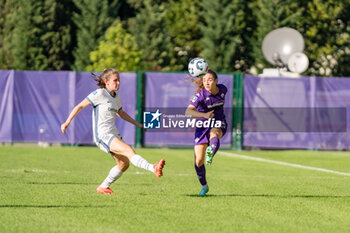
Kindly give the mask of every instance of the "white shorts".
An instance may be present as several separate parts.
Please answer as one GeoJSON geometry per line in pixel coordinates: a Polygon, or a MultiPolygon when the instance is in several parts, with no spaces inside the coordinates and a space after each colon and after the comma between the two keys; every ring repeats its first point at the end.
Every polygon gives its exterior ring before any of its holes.
{"type": "Polygon", "coordinates": [[[113,157],[114,153],[110,151],[110,144],[115,137],[121,140],[122,140],[122,138],[118,131],[117,133],[111,133],[100,135],[99,136],[99,141],[97,142],[95,142],[98,148],[107,153],[110,153],[113,157]]]}

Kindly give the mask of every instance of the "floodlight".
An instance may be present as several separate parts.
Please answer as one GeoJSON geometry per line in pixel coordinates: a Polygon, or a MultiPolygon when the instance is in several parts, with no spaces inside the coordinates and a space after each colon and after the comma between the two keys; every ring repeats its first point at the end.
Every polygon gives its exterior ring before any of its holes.
{"type": "Polygon", "coordinates": [[[293,54],[298,52],[302,52],[304,48],[304,41],[302,36],[299,32],[294,29],[286,27],[282,27],[284,28],[279,28],[272,31],[267,34],[264,39],[262,45],[262,50],[265,58],[273,65],[280,67],[287,67],[289,57],[293,54]]]}
{"type": "Polygon", "coordinates": [[[288,60],[288,66],[289,70],[295,73],[302,73],[307,70],[309,64],[309,60],[307,56],[304,53],[298,52],[291,55],[288,60]]]}

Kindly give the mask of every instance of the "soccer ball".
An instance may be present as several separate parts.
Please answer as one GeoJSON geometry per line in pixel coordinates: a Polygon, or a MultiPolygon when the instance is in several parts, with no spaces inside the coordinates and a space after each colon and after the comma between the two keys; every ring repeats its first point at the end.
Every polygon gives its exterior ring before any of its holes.
{"type": "Polygon", "coordinates": [[[194,77],[198,77],[205,74],[207,72],[208,68],[208,63],[202,58],[201,58],[198,57],[191,60],[188,65],[188,70],[190,75],[194,77]]]}

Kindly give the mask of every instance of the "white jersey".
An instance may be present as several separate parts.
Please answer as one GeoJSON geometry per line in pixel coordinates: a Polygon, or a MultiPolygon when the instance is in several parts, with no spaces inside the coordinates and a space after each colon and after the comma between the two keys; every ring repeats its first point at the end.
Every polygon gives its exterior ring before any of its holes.
{"type": "Polygon", "coordinates": [[[110,153],[109,146],[114,137],[121,138],[115,124],[115,117],[118,112],[122,109],[119,92],[115,91],[114,97],[106,88],[100,88],[89,94],[86,98],[89,101],[93,108],[93,135],[94,141],[99,148],[105,152],[110,153]]]}

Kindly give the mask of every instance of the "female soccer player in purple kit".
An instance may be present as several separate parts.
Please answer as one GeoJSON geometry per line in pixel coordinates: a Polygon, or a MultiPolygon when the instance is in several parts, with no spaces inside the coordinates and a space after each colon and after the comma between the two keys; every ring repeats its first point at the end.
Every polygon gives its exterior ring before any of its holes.
{"type": "Polygon", "coordinates": [[[195,164],[195,168],[199,181],[203,187],[198,195],[199,196],[205,196],[209,189],[206,178],[206,172],[204,162],[204,158],[206,158],[206,165],[211,165],[213,158],[220,146],[220,140],[226,132],[226,123],[223,106],[224,106],[225,96],[227,92],[227,88],[222,84],[218,84],[218,78],[216,73],[209,68],[207,72],[203,77],[197,79],[195,82],[198,86],[195,94],[186,110],[186,115],[196,118],[198,118],[197,121],[205,121],[209,119],[214,120],[222,125],[219,127],[197,127],[195,133],[194,146],[195,164]]]}

